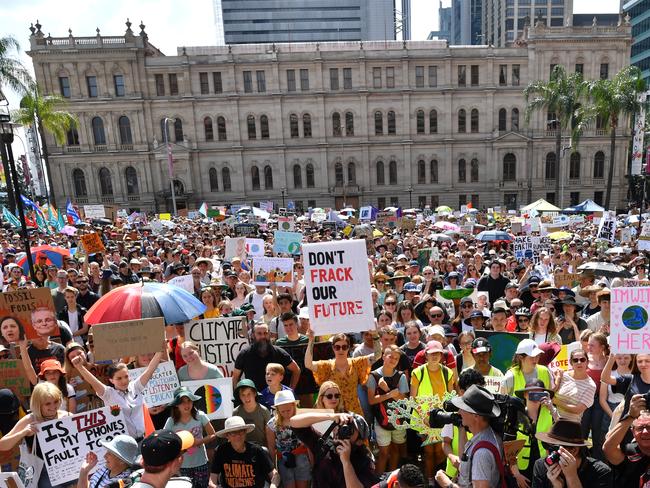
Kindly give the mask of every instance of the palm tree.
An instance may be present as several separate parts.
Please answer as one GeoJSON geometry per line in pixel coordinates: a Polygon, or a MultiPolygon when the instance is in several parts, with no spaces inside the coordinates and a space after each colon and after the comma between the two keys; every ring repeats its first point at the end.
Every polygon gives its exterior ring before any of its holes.
{"type": "Polygon", "coordinates": [[[20,47],[15,38],[9,36],[0,38],[0,88],[8,87],[19,93],[24,93],[33,85],[33,81],[28,70],[24,67],[20,61],[12,56],[11,52],[14,50],[19,51],[20,47]]]}
{"type": "Polygon", "coordinates": [[[610,158],[608,171],[605,204],[605,208],[609,210],[615,161],[616,131],[621,117],[629,118],[639,111],[642,104],[639,100],[639,94],[646,90],[645,82],[638,67],[634,66],[629,66],[618,72],[612,79],[596,80],[588,84],[588,93],[593,109],[593,117],[599,117],[603,122],[606,128],[610,128],[610,158]]]}
{"type": "Polygon", "coordinates": [[[565,129],[570,129],[571,147],[576,147],[585,118],[585,113],[581,108],[581,101],[586,90],[586,85],[579,73],[568,75],[562,65],[555,65],[548,82],[540,80],[531,82],[524,90],[524,96],[527,104],[525,114],[527,124],[533,112],[544,110],[550,114],[554,114],[555,118],[552,122],[556,128],[555,137],[555,157],[556,163],[555,180],[555,191],[556,205],[562,206],[560,199],[560,182],[561,175],[560,166],[562,147],[562,134],[565,129]]]}
{"type": "Polygon", "coordinates": [[[39,133],[42,144],[41,149],[47,173],[47,183],[50,190],[50,204],[56,206],[51,174],[47,144],[45,136],[46,132],[51,134],[59,145],[64,144],[67,138],[67,132],[77,126],[78,122],[76,116],[65,110],[65,102],[63,98],[57,95],[41,96],[38,86],[34,86],[23,98],[20,103],[20,108],[14,112],[13,117],[16,122],[26,126],[36,127],[39,133]]]}

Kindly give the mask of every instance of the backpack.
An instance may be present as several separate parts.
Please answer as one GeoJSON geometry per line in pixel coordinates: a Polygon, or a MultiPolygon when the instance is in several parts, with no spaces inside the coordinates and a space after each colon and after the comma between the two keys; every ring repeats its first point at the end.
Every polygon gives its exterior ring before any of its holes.
{"type": "MultiPolygon", "coordinates": [[[[372,413],[374,418],[382,429],[391,431],[396,429],[389,421],[388,418],[387,406],[388,400],[371,406],[372,413]]],[[[396,371],[390,378],[383,377],[386,382],[390,391],[398,387],[399,382],[403,373],[396,371]]],[[[370,373],[374,378],[378,388],[379,381],[382,377],[380,374],[375,371],[371,371],[370,373]]]]}
{"type": "Polygon", "coordinates": [[[512,473],[509,465],[505,465],[502,460],[500,452],[493,443],[483,440],[485,441],[479,441],[473,448],[470,454],[470,466],[469,470],[470,482],[471,483],[472,460],[475,453],[478,449],[484,448],[489,450],[493,456],[500,475],[500,482],[497,488],[517,488],[518,486],[517,482],[512,473]]]}

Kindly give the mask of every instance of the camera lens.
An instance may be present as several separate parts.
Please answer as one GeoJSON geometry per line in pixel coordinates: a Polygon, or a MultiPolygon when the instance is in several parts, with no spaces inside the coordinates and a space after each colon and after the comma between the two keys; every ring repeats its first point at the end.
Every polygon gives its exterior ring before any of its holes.
{"type": "Polygon", "coordinates": [[[560,460],[560,456],[559,451],[552,451],[545,459],[545,463],[549,466],[551,466],[556,463],[560,460]]]}

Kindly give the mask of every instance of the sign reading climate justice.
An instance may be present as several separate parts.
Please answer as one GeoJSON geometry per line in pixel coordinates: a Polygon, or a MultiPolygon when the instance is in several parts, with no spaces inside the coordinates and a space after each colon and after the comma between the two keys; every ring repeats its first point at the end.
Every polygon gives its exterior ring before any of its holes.
{"type": "Polygon", "coordinates": [[[617,287],[611,289],[611,298],[610,329],[611,333],[610,340],[610,346],[614,354],[635,354],[650,351],[650,325],[649,321],[650,311],[650,287],[617,287]]]}
{"type": "Polygon", "coordinates": [[[304,276],[312,328],[317,335],[345,332],[361,332],[374,328],[374,318],[366,251],[365,240],[350,240],[308,244],[303,244],[303,261],[305,268],[304,276]]]}

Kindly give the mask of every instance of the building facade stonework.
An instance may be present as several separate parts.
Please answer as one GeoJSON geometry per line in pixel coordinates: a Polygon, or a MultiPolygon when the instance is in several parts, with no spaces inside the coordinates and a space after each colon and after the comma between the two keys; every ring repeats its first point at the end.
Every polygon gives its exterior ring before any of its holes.
{"type": "MultiPolygon", "coordinates": [[[[164,128],[166,118],[178,208],[197,209],[203,201],[213,205],[294,201],[297,207],[388,206],[460,205],[471,201],[475,207],[507,206],[513,208],[542,197],[566,206],[586,198],[602,201],[609,156],[609,132],[597,126],[583,132],[576,152],[567,149],[560,160],[561,193],[555,196],[555,133],[552,114],[536,113],[526,123],[523,89],[531,80],[548,79],[553,65],[562,63],[570,73],[579,67],[587,80],[602,76],[604,65],[610,77],[629,63],[630,26],[577,28],[536,26],[530,29],[525,42],[510,48],[475,46],[449,47],[445,41],[405,41],[256,45],[180,48],[176,56],[164,56],[149,40],[142,24],[136,34],[129,23],[123,36],[45,37],[39,24],[32,28],[30,56],[33,60],[37,81],[46,94],[61,94],[69,101],[68,109],[78,116],[79,126],[62,147],[48,139],[54,191],[58,201],[115,204],[127,209],[162,212],[171,210],[171,196],[164,128]]],[[[612,203],[623,206],[626,196],[626,169],[629,126],[618,128],[612,203]]]]}

